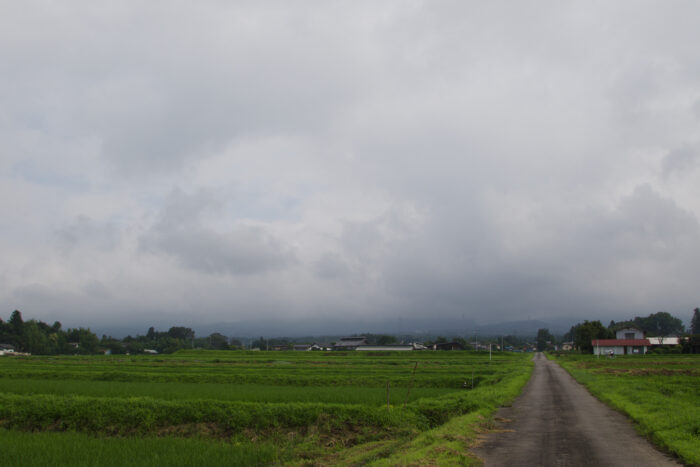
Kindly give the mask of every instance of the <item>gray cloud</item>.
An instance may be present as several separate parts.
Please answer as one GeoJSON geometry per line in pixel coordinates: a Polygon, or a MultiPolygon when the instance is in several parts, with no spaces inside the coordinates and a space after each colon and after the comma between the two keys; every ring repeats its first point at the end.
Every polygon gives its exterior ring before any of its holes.
{"type": "Polygon", "coordinates": [[[695,23],[700,7],[691,3],[626,2],[573,4],[546,1],[537,7],[511,2],[354,2],[348,6],[324,1],[304,6],[281,2],[150,2],[146,5],[127,1],[111,6],[68,3],[59,11],[38,3],[29,8],[0,4],[0,252],[3,258],[0,297],[10,307],[29,310],[45,320],[69,315],[93,323],[139,318],[181,323],[197,307],[202,322],[285,321],[340,322],[349,316],[358,322],[484,323],[499,320],[554,317],[620,319],[663,309],[682,316],[697,305],[700,186],[696,183],[698,166],[700,72],[696,48],[700,35],[695,23]]]}
{"type": "Polygon", "coordinates": [[[662,161],[662,174],[666,179],[674,172],[682,172],[686,170],[691,169],[697,166],[698,152],[696,148],[687,147],[683,147],[671,151],[666,155],[662,161]]]}
{"type": "Polygon", "coordinates": [[[119,233],[117,228],[113,225],[109,223],[97,222],[86,216],[80,215],[69,225],[57,230],[56,235],[59,248],[67,252],[74,250],[78,246],[85,248],[92,248],[102,250],[110,250],[114,248],[119,240],[119,233]]]}
{"type": "Polygon", "coordinates": [[[166,254],[174,257],[185,267],[212,274],[259,274],[288,267],[296,262],[292,249],[268,234],[263,228],[255,226],[237,226],[227,231],[219,232],[200,225],[203,213],[217,204],[209,194],[202,192],[190,196],[179,190],[175,190],[169,197],[158,222],[141,238],[141,247],[146,251],[166,254]]]}
{"type": "Polygon", "coordinates": [[[314,271],[317,276],[323,279],[338,280],[346,279],[349,275],[350,271],[348,266],[344,260],[339,255],[331,253],[327,253],[314,263],[314,271]]]}

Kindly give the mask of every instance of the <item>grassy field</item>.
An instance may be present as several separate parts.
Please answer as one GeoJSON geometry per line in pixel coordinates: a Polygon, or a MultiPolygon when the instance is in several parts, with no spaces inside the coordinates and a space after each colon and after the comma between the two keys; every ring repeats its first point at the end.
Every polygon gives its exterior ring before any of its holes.
{"type": "Polygon", "coordinates": [[[700,465],[700,355],[654,355],[617,357],[613,359],[603,358],[598,359],[591,355],[562,355],[554,358],[574,377],[600,399],[628,415],[638,423],[639,430],[661,448],[677,456],[689,465],[700,465]]]}
{"type": "Polygon", "coordinates": [[[187,351],[165,356],[6,357],[0,359],[0,448],[7,465],[296,465],[336,465],[463,464],[471,462],[466,449],[479,426],[485,426],[495,408],[515,398],[529,377],[532,366],[528,355],[508,353],[489,355],[469,352],[241,352],[187,351]]]}

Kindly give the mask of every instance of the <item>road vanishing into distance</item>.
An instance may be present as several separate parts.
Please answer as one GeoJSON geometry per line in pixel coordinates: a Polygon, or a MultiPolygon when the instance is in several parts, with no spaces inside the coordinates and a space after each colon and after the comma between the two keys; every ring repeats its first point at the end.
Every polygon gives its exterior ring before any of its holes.
{"type": "Polygon", "coordinates": [[[637,434],[629,419],[600,402],[558,365],[546,359],[543,354],[537,353],[532,377],[521,394],[510,407],[500,409],[496,415],[497,424],[495,432],[490,433],[481,439],[481,444],[473,452],[483,460],[485,466],[635,466],[664,466],[681,465],[669,457],[659,452],[645,439],[637,434]]]}

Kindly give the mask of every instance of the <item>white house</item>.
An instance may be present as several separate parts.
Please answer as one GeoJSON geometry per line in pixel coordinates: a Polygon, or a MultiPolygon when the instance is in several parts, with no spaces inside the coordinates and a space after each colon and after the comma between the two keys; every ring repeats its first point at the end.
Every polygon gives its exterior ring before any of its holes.
{"type": "Polygon", "coordinates": [[[626,355],[643,354],[647,353],[648,349],[651,345],[648,339],[644,338],[644,332],[638,329],[629,327],[621,329],[616,332],[616,339],[596,339],[592,340],[593,350],[593,355],[607,355],[611,354],[618,355],[626,355]]]}

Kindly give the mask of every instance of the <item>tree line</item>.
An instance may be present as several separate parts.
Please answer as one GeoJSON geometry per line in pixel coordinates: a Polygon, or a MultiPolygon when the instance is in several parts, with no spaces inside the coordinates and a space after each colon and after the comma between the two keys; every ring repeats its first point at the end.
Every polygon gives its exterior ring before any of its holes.
{"type": "Polygon", "coordinates": [[[154,350],[160,353],[171,353],[181,349],[198,348],[220,350],[233,350],[242,348],[241,342],[235,339],[231,339],[219,333],[214,333],[206,337],[197,337],[191,328],[175,326],[164,332],[158,332],[152,326],[144,335],[130,336],[120,339],[104,335],[100,338],[88,328],[73,328],[63,329],[61,323],[57,321],[50,325],[42,321],[34,320],[24,321],[20,311],[15,310],[6,323],[0,317],[0,344],[12,345],[17,351],[40,355],[73,354],[91,354],[107,352],[114,354],[132,354],[143,353],[147,350],[154,350]]]}

